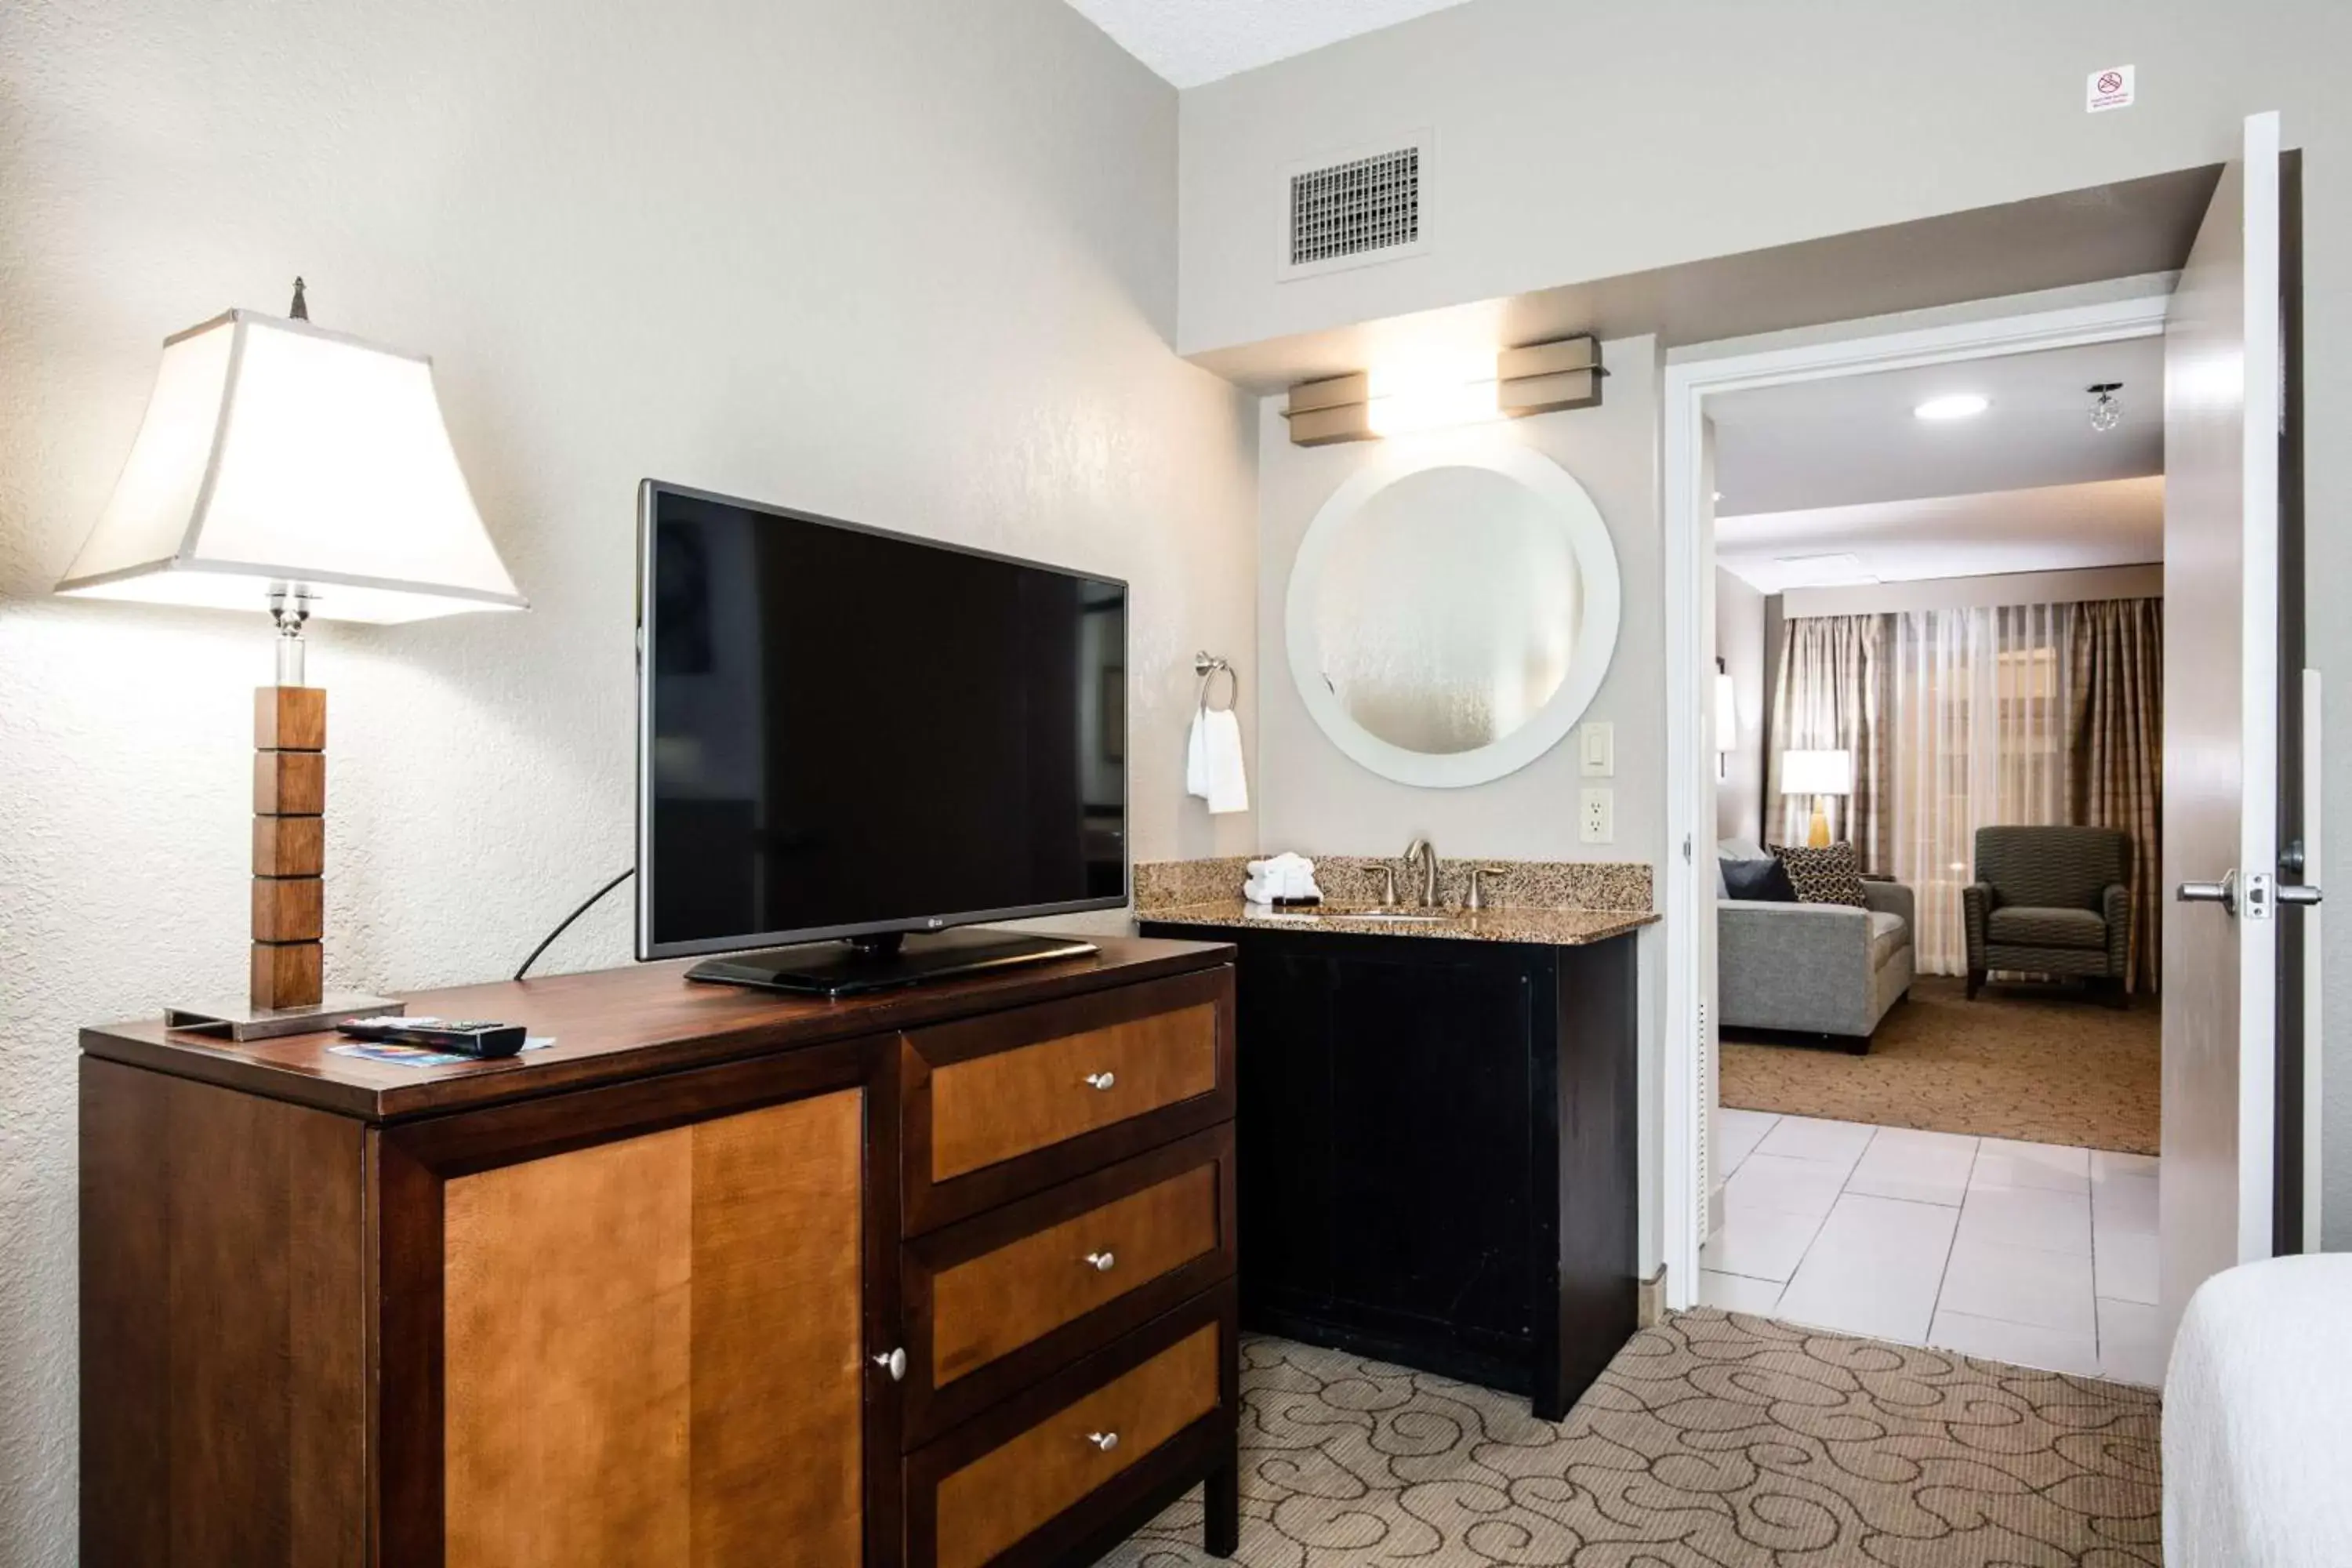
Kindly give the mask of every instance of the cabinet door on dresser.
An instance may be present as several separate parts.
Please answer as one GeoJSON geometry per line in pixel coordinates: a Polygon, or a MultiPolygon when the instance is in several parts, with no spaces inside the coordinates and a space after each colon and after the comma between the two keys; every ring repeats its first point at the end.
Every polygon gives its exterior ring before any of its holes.
{"type": "Polygon", "coordinates": [[[698,1568],[892,1563],[898,1403],[886,1369],[894,1291],[895,1116],[876,1083],[889,1047],[856,1042],[385,1129],[381,1135],[384,1563],[453,1568],[562,1568],[657,1563],[698,1568]]]}

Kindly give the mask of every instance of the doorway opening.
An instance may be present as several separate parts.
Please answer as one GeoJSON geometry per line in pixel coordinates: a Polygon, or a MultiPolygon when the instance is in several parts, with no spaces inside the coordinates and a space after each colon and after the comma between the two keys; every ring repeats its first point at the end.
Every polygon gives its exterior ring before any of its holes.
{"type": "MultiPolygon", "coordinates": [[[[2225,173],[2174,294],[2168,279],[1679,351],[1665,380],[1669,844],[1663,1215],[1669,1303],[1695,1303],[1708,1271],[1723,1276],[1717,1304],[1819,1322],[1832,1275],[1848,1276],[1837,1327],[2070,1371],[2154,1379],[2189,1291],[2216,1269],[2297,1245],[2297,1079],[2310,1049],[2292,1005],[2316,955],[2276,889],[2297,879],[2299,718],[2299,577],[2283,602],[2278,572],[2296,550],[2294,398],[2293,164],[2279,158],[2275,116],[2249,121],[2244,158],[2225,173]],[[2196,674],[2169,673],[2188,717],[2167,726],[2242,764],[2230,789],[2158,832],[2107,799],[2089,812],[2077,790],[2113,793],[2113,771],[2084,752],[2077,705],[2087,676],[2111,698],[2117,679],[2085,647],[2131,647],[2141,669],[2163,621],[2122,584],[2064,600],[1998,592],[1990,603],[1855,603],[1920,569],[1872,570],[1872,557],[1969,545],[1916,513],[1867,536],[1850,514],[1748,524],[1773,477],[1772,451],[1738,457],[1742,414],[1908,386],[1912,418],[1965,423],[1999,399],[2000,367],[2107,365],[2073,389],[2075,418],[2110,420],[2103,396],[2132,404],[2132,355],[2151,351],[2165,369],[2139,395],[2164,411],[2167,570],[2198,556],[2196,674]],[[1827,1055],[1793,1075],[1790,1037],[1899,1038],[1913,1015],[1923,1037],[2007,1009],[2095,1026],[2154,1014],[2147,989],[2163,988],[2159,1141],[2196,1144],[2181,1174],[2158,1168],[2114,1099],[2071,1112],[2096,1130],[2070,1135],[2056,1108],[2011,1088],[2011,1129],[1937,1124],[1963,1109],[1851,1101],[1850,1121],[1829,1100],[1766,1101],[1748,1068],[1817,1096],[1840,1080],[1827,1055]],[[1728,837],[1743,861],[1777,838],[1780,874],[1891,878],[1848,891],[1859,952],[1832,960],[1794,939],[1738,933],[1720,845],[1728,837]],[[1812,602],[1762,642],[1790,665],[1745,680],[1755,711],[1717,733],[1715,693],[1741,674],[1717,665],[1717,490],[1725,490],[1723,564],[1796,572],[1812,602]],[[2039,1309],[2053,1289],[2030,1268],[1951,1272],[1972,1240],[1978,1252],[2063,1255],[2064,1321],[2039,1309]],[[2236,1009],[2187,1008],[2165,977],[2220,963],[2236,1009]],[[1707,1256],[1744,1191],[1755,1214],[1821,1213],[1755,1225],[1707,1256]],[[1921,1251],[1928,1284],[1887,1288],[1889,1249],[1921,1251]],[[1777,1030],[1750,1063],[1726,1062],[1741,1026],[1777,1030]],[[2098,828],[2139,873],[2087,867],[2098,828]],[[2047,888],[2060,867],[2106,885],[2060,897],[2047,888]],[[2184,889],[2225,908],[2174,906],[2171,883],[2223,872],[2184,889]],[[2112,1362],[2098,1353],[2108,1299],[2119,1306],[2112,1362]],[[2070,976],[2067,993],[2018,983],[2038,973],[2070,976]],[[1718,822],[1717,769],[1738,799],[1718,822]],[[2112,1246],[2095,1246],[2093,1219],[2114,1220],[2112,1246]],[[2221,702],[2210,670],[2243,678],[2221,702]],[[1808,1249],[1836,1243],[1812,1275],[1808,1249]],[[1814,840],[1854,848],[1808,856],[1814,840]]],[[[2208,784],[2170,743],[2151,794],[2208,784]]],[[[1838,513],[1838,500],[1807,496],[1777,510],[1838,513]]],[[[1864,476],[1885,454],[1870,449],[1833,478],[1864,476]]]]}
{"type": "Polygon", "coordinates": [[[2163,547],[2163,343],[2153,329],[2169,279],[2154,279],[2109,338],[1740,389],[1706,399],[1715,562],[1715,1085],[1708,1234],[1699,1251],[1700,1303],[2136,1383],[2158,1381],[2158,1013],[2163,547]]]}

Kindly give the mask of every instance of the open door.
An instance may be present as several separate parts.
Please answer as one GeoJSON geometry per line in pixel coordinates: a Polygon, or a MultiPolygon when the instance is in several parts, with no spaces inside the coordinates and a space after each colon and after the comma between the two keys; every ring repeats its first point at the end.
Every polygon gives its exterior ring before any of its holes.
{"type": "Polygon", "coordinates": [[[2164,876],[2178,885],[2164,927],[2162,1119],[2159,1240],[2162,1326],[2168,1343],[2192,1291],[2216,1271],[2273,1255],[2277,1158],[2279,901],[2315,898],[2315,889],[2280,886],[2280,454],[2284,424],[2279,117],[2267,113],[2246,121],[2243,154],[2222,175],[2173,299],[2166,331],[2164,876]]]}

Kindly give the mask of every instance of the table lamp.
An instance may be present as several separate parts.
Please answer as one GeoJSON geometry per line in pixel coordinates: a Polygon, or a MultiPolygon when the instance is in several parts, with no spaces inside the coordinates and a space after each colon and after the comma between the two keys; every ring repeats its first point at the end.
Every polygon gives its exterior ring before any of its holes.
{"type": "Polygon", "coordinates": [[[250,977],[247,1003],[166,1008],[167,1024],[250,1039],[315,1029],[359,1012],[399,1012],[399,1003],[366,995],[322,995],[325,690],[305,684],[303,624],[312,616],[390,624],[467,611],[527,608],[487,533],[448,439],[426,358],[311,326],[299,278],[288,319],[236,309],[166,339],[144,419],[110,502],[56,591],[64,594],[183,606],[268,610],[277,625],[276,683],[256,690],[250,977]]]}
{"type": "Polygon", "coordinates": [[[1823,797],[1849,795],[1853,789],[1852,753],[1845,750],[1784,750],[1781,763],[1781,792],[1784,795],[1807,795],[1814,797],[1808,845],[1822,848],[1832,842],[1823,797]]]}

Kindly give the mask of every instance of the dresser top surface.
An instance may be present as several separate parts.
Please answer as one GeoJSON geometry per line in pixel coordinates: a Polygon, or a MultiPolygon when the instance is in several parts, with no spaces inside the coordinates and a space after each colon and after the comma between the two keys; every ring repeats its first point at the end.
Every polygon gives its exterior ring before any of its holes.
{"type": "Polygon", "coordinates": [[[688,982],[688,960],[404,994],[410,1015],[519,1023],[553,1045],[505,1060],[419,1067],[336,1054],[343,1037],[329,1031],[239,1043],[164,1027],[160,1018],[86,1027],[80,1042],[86,1054],[374,1121],[448,1112],[827,1042],[935,1024],[1215,966],[1231,960],[1230,947],[1215,942],[1092,935],[1097,954],[836,1000],[688,982]]]}

